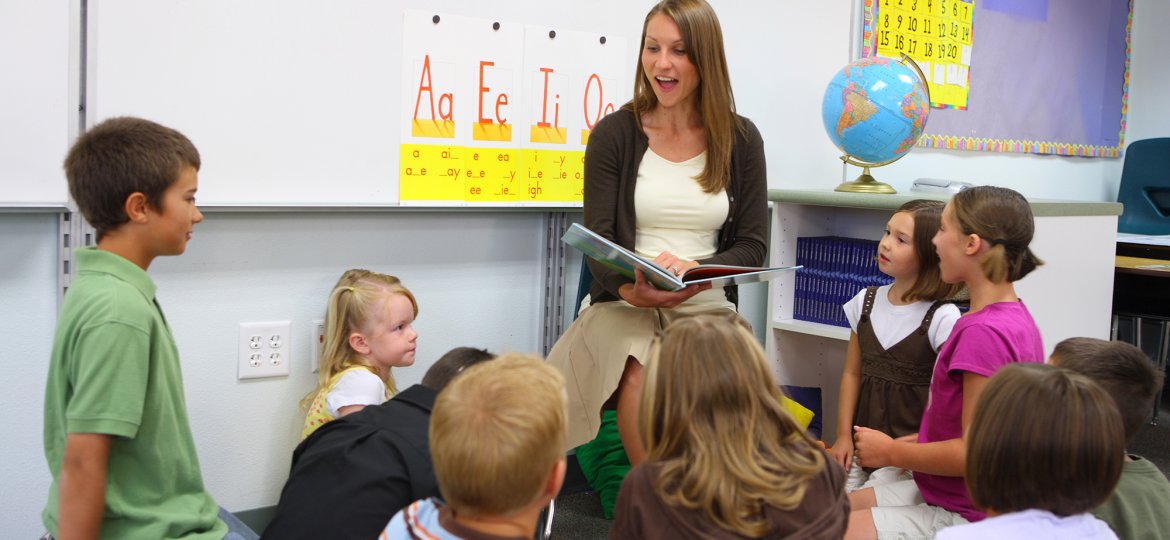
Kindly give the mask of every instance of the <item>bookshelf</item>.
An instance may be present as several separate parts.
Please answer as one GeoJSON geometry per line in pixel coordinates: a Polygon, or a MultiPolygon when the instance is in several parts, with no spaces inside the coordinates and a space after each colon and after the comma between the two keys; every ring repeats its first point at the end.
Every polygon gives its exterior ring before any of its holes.
{"type": "MultiPolygon", "coordinates": [[[[1081,336],[1109,339],[1117,217],[1122,209],[1120,203],[1030,200],[1036,221],[1036,232],[1031,248],[1046,264],[1015,285],[1037,322],[1048,354],[1056,343],[1068,337],[1081,336]]],[[[838,386],[850,329],[792,319],[795,273],[769,282],[766,347],[781,385],[821,388],[823,435],[826,444],[833,444],[836,434],[838,386]]],[[[771,266],[795,265],[797,237],[833,235],[878,240],[892,212],[908,200],[920,198],[947,200],[945,196],[929,194],[876,195],[813,190],[770,189],[769,198],[773,204],[771,266]]]]}

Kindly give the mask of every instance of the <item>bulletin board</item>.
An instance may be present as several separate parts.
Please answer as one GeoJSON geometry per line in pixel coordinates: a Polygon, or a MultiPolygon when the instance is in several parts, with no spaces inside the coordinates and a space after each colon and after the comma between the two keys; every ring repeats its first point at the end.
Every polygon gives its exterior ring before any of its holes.
{"type": "Polygon", "coordinates": [[[577,174],[572,152],[583,151],[580,116],[579,78],[597,72],[605,84],[606,102],[619,106],[632,94],[632,63],[648,3],[611,0],[551,4],[542,0],[485,3],[474,0],[198,0],[91,0],[89,4],[87,125],[118,115],[143,116],[180,130],[191,139],[203,155],[198,200],[203,206],[297,206],[362,207],[407,204],[431,205],[570,206],[574,203],[542,202],[519,196],[535,187],[547,194],[557,191],[549,181],[536,186],[523,180],[524,171],[499,168],[501,154],[513,165],[525,157],[538,163],[527,170],[542,174],[541,181],[560,174],[562,156],[566,175],[577,174]],[[427,53],[431,90],[421,94],[420,117],[431,118],[431,105],[453,115],[451,138],[411,129],[427,53]],[[451,192],[412,191],[416,186],[402,180],[406,167],[419,174],[423,164],[412,162],[415,150],[424,156],[428,175],[449,161],[451,192]],[[558,113],[566,142],[533,141],[534,125],[556,122],[556,85],[566,85],[558,113]],[[496,118],[505,118],[512,140],[476,138],[471,126],[481,113],[495,123],[494,129],[480,129],[478,135],[504,134],[496,118]],[[600,59],[613,66],[577,66],[575,61],[596,58],[583,53],[587,41],[608,54],[600,59]],[[543,68],[550,68],[548,112],[535,110],[544,91],[543,68]],[[503,194],[500,181],[503,172],[516,172],[503,194]],[[497,98],[506,93],[508,102],[497,109],[497,98]],[[477,155],[481,167],[468,174],[477,155]],[[483,196],[469,202],[473,189],[483,196]]]}
{"type": "Polygon", "coordinates": [[[910,17],[912,3],[972,5],[968,72],[955,74],[970,78],[965,106],[932,110],[919,146],[948,149],[1096,157],[1119,157],[1122,151],[1128,86],[1129,36],[1132,19],[1132,0],[863,0],[863,57],[874,53],[878,47],[879,25],[890,15],[910,17]]]}

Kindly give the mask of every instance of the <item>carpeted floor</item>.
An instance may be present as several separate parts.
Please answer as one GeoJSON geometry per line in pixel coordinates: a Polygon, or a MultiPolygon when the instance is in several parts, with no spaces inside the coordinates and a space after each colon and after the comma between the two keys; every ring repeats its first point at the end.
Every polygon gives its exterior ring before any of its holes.
{"type": "Polygon", "coordinates": [[[612,521],[604,519],[600,500],[596,493],[591,490],[580,469],[574,456],[569,456],[565,482],[560,495],[556,500],[555,513],[551,538],[557,540],[566,540],[607,539],[612,521]]]}
{"type": "Polygon", "coordinates": [[[1163,397],[1163,401],[1156,425],[1147,424],[1137,435],[1128,449],[1129,452],[1150,460],[1165,474],[1170,478],[1170,392],[1166,392],[1163,397]]]}

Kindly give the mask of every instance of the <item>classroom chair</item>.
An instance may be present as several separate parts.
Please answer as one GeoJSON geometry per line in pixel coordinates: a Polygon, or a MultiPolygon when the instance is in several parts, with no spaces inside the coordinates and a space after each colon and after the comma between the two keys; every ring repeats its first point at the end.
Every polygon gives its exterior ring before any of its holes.
{"type": "Polygon", "coordinates": [[[1126,151],[1117,201],[1124,205],[1123,213],[1118,222],[1118,232],[1151,235],[1170,235],[1170,137],[1139,140],[1130,144],[1126,151]]]}
{"type": "Polygon", "coordinates": [[[537,525],[534,537],[534,540],[550,540],[552,534],[553,524],[553,520],[555,513],[555,497],[541,513],[538,518],[537,525]]]}
{"type": "MultiPolygon", "coordinates": [[[[1118,222],[1118,232],[1151,235],[1170,235],[1170,137],[1138,140],[1130,144],[1126,151],[1117,201],[1124,205],[1123,213],[1118,222]]],[[[1114,314],[1110,338],[1119,339],[1119,318],[1130,319],[1131,339],[1124,340],[1143,348],[1143,327],[1148,323],[1157,324],[1157,343],[1152,359],[1159,370],[1165,370],[1170,353],[1170,320],[1148,314],[1123,312],[1114,314]]],[[[1157,424],[1161,395],[1160,390],[1151,415],[1151,424],[1157,424]]]]}
{"type": "Polygon", "coordinates": [[[593,278],[588,265],[588,257],[582,257],[581,268],[574,309],[573,314],[573,320],[577,319],[577,315],[580,311],[583,300],[588,295],[593,282],[593,278]]]}

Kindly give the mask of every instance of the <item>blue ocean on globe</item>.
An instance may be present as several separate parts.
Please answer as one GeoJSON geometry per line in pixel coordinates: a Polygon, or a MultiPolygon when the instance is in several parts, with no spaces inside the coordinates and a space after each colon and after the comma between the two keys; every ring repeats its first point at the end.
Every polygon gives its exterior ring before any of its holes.
{"type": "Polygon", "coordinates": [[[922,134],[929,112],[928,94],[918,74],[902,63],[882,57],[867,57],[848,64],[833,77],[825,91],[822,108],[824,126],[832,142],[848,156],[866,163],[881,163],[899,158],[910,150],[922,134]]]}

